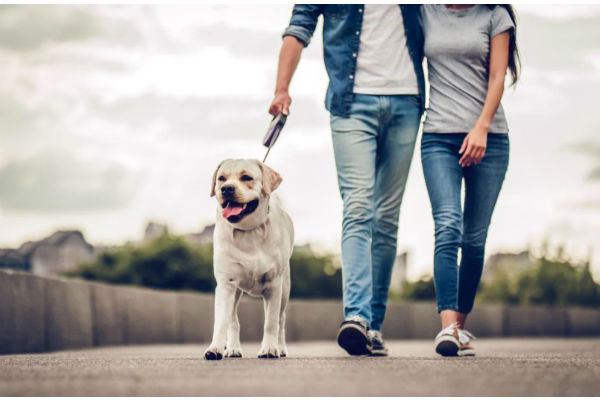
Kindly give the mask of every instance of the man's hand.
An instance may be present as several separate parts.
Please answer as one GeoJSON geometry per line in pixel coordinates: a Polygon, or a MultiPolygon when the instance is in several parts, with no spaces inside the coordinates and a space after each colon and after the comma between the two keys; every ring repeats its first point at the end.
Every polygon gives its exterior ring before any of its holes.
{"type": "Polygon", "coordinates": [[[298,64],[304,45],[296,37],[290,36],[284,37],[282,46],[279,57],[277,77],[275,88],[275,96],[269,108],[269,114],[276,115],[282,113],[289,116],[289,107],[291,103],[291,98],[289,94],[289,86],[294,72],[298,64]]]}
{"type": "Polygon", "coordinates": [[[274,98],[269,108],[269,113],[275,116],[281,113],[286,114],[284,115],[289,115],[289,107],[291,103],[291,97],[287,91],[281,91],[276,93],[274,98]]]}
{"type": "Polygon", "coordinates": [[[464,140],[459,152],[462,156],[459,161],[459,165],[462,167],[466,167],[477,164],[482,160],[485,155],[487,144],[487,140],[488,130],[484,127],[477,124],[467,135],[464,140]]]}

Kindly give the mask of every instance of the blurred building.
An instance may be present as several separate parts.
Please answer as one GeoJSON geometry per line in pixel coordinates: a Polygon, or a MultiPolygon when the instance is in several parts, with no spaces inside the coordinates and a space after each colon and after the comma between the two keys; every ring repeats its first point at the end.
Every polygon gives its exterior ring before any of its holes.
{"type": "Polygon", "coordinates": [[[52,275],[72,270],[82,263],[92,260],[94,255],[94,247],[86,241],[81,232],[77,230],[69,231],[58,231],[46,238],[35,242],[28,242],[22,245],[19,250],[25,258],[31,272],[42,275],[52,275]]]}
{"type": "Polygon", "coordinates": [[[405,251],[397,255],[394,264],[392,272],[390,287],[390,291],[397,292],[401,292],[403,286],[406,281],[407,277],[407,270],[408,252],[405,251]]]}
{"type": "Polygon", "coordinates": [[[496,271],[503,269],[512,273],[517,273],[533,267],[534,261],[528,249],[518,253],[497,253],[488,257],[485,263],[482,275],[482,281],[488,281],[492,279],[496,271]]]}
{"type": "Polygon", "coordinates": [[[27,270],[27,264],[23,255],[18,250],[12,249],[0,249],[0,268],[5,268],[21,270],[27,270]]]}
{"type": "Polygon", "coordinates": [[[18,249],[6,249],[0,250],[0,268],[7,268],[24,270],[43,275],[54,275],[63,272],[72,270],[80,264],[91,260],[94,255],[94,247],[86,241],[82,233],[77,230],[70,230],[68,231],[57,231],[50,236],[38,241],[30,241],[25,243],[18,249]]]}
{"type": "MultiPolygon", "coordinates": [[[[215,224],[210,224],[205,226],[202,231],[180,235],[183,237],[191,244],[196,245],[200,245],[211,244],[213,241],[213,237],[215,226],[215,224]]],[[[147,243],[161,236],[169,233],[168,225],[151,221],[146,226],[142,243],[147,243]]]]}
{"type": "Polygon", "coordinates": [[[148,242],[153,240],[163,235],[168,233],[168,228],[166,224],[162,224],[150,221],[145,227],[143,242],[148,242]]]}
{"type": "Polygon", "coordinates": [[[192,244],[199,245],[211,244],[213,241],[213,237],[215,226],[215,224],[210,224],[205,227],[201,232],[197,233],[191,233],[183,236],[192,244]]]}

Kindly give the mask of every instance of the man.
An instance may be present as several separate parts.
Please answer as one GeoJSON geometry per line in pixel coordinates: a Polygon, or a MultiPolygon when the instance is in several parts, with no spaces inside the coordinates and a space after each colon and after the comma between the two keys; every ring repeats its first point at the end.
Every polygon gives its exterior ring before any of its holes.
{"type": "Polygon", "coordinates": [[[291,100],[288,88],[302,51],[309,43],[315,29],[319,15],[323,15],[324,61],[330,80],[324,104],[331,115],[330,121],[340,193],[343,200],[342,253],[344,320],[338,334],[338,342],[350,355],[388,355],[380,331],[384,319],[391,274],[396,252],[399,211],[421,118],[424,108],[423,37],[419,19],[419,5],[323,5],[294,5],[290,23],[284,33],[279,59],[275,96],[269,109],[270,114],[288,113],[291,100]]]}

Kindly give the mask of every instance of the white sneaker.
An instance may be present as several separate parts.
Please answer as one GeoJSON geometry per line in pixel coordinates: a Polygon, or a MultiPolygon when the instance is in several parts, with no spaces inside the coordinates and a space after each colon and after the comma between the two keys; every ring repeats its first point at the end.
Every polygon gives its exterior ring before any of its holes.
{"type": "Polygon", "coordinates": [[[445,357],[453,356],[457,356],[460,346],[458,330],[458,323],[453,323],[439,332],[434,341],[435,345],[435,349],[437,353],[445,357]]]}
{"type": "Polygon", "coordinates": [[[463,329],[458,329],[459,345],[458,356],[475,356],[475,350],[470,344],[471,340],[477,339],[474,335],[468,331],[463,329]]]}

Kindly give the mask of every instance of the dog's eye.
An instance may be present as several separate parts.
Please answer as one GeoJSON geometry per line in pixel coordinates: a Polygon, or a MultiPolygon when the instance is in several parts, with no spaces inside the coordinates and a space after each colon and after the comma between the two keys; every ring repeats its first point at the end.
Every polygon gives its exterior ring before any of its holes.
{"type": "Polygon", "coordinates": [[[218,180],[221,181],[226,181],[226,178],[223,176],[219,176],[218,180]]]}
{"type": "Polygon", "coordinates": [[[242,175],[241,178],[242,181],[251,181],[254,179],[250,176],[246,175],[242,175]]]}

